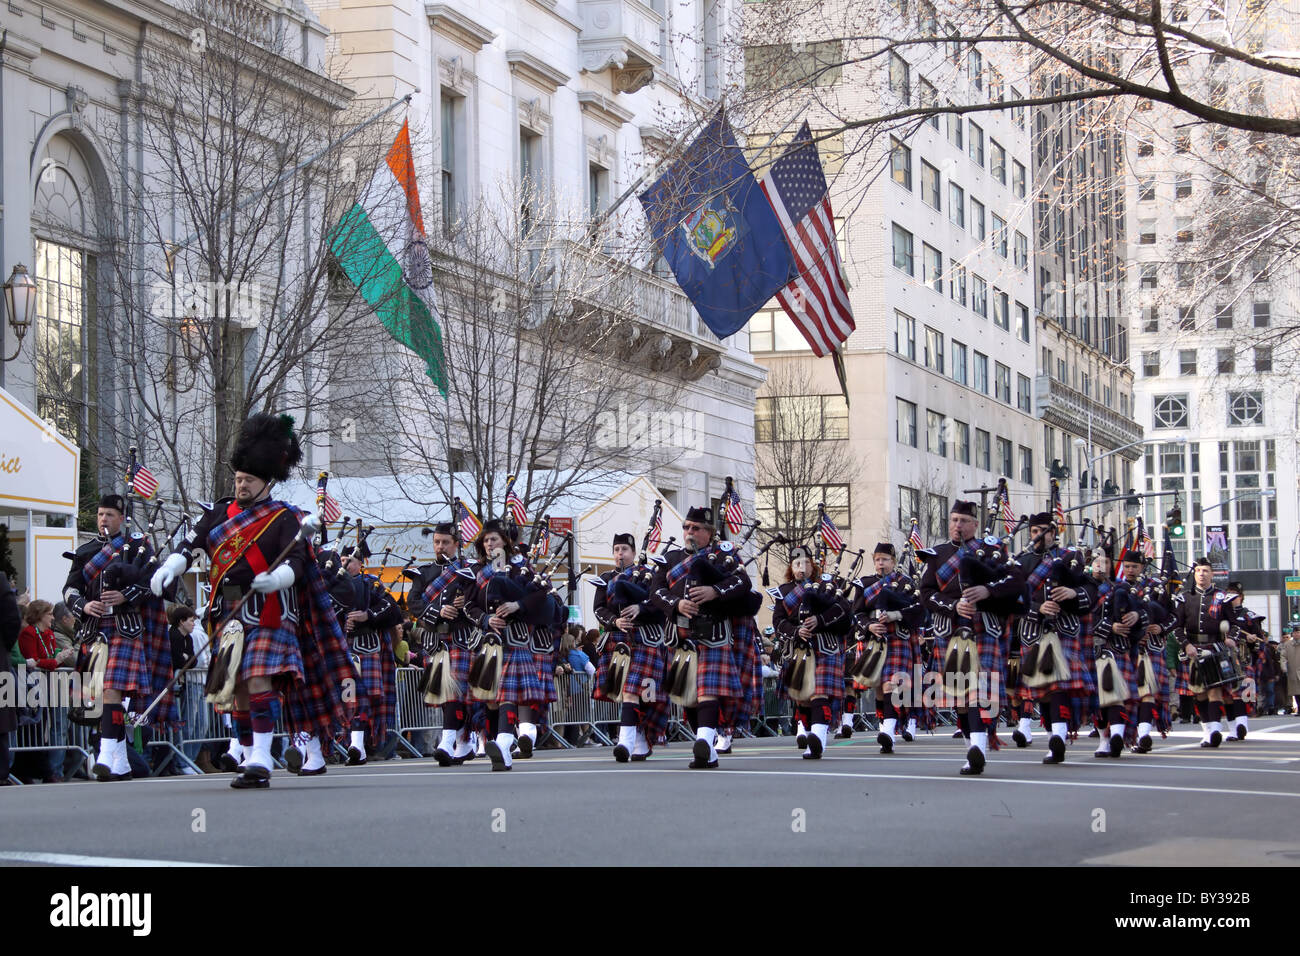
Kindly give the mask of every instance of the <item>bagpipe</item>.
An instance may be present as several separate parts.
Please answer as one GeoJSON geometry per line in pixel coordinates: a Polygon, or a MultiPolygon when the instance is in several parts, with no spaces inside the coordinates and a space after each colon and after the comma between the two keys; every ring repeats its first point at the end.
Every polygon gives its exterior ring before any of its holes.
{"type": "MultiPolygon", "coordinates": [[[[1026,686],[1033,689],[1040,689],[1052,683],[1069,679],[1068,660],[1061,643],[1056,616],[1043,615],[1039,607],[1033,606],[1023,617],[1021,627],[1020,679],[1026,686]]],[[[1058,587],[1076,589],[1090,582],[1082,552],[1074,548],[1068,548],[1048,560],[1049,566],[1043,585],[1043,592],[1050,599],[1051,592],[1058,587]]]]}
{"type": "MultiPolygon", "coordinates": [[[[616,574],[607,582],[599,578],[592,579],[597,585],[605,588],[605,605],[619,616],[628,607],[643,605],[648,599],[656,572],[656,563],[664,560],[651,551],[650,543],[656,528],[660,526],[661,500],[655,499],[648,528],[643,537],[640,553],[634,563],[616,574]]],[[[621,691],[631,664],[631,645],[621,636],[614,644],[604,680],[600,688],[607,700],[614,700],[621,691]]],[[[662,628],[649,627],[642,635],[648,645],[657,646],[663,643],[662,628]]],[[[612,635],[612,631],[602,634],[597,644],[597,652],[601,654],[612,635]]],[[[676,539],[670,536],[662,545],[665,553],[676,539]]]]}
{"type": "MultiPolygon", "coordinates": [[[[852,661],[847,664],[846,673],[860,686],[876,686],[882,680],[888,654],[888,637],[875,634],[869,630],[872,619],[866,614],[858,614],[853,623],[859,646],[855,651],[852,661]]],[[[920,592],[913,582],[900,572],[894,571],[889,575],[893,580],[882,586],[872,600],[875,622],[899,622],[904,612],[919,604],[920,592]]]]}
{"type": "MultiPolygon", "coordinates": [[[[820,628],[815,632],[816,647],[812,641],[796,635],[789,643],[781,671],[781,679],[790,698],[797,703],[806,703],[815,694],[817,659],[818,654],[836,654],[840,648],[839,636],[820,628]]],[[[825,572],[804,587],[794,616],[802,624],[815,617],[820,624],[829,610],[845,599],[853,586],[853,580],[865,554],[865,549],[859,549],[847,577],[841,577],[838,571],[847,548],[842,548],[837,552],[835,568],[829,572],[825,572]]]]}

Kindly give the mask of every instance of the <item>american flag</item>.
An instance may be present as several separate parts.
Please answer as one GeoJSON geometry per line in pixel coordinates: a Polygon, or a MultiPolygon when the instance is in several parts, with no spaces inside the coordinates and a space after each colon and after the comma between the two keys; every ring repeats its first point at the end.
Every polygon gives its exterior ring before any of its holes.
{"type": "Polygon", "coordinates": [[[471,542],[477,539],[482,529],[482,525],[478,518],[473,514],[461,500],[457,498],[458,513],[461,538],[463,542],[471,542]]]}
{"type": "Polygon", "coordinates": [[[143,498],[151,499],[158,489],[158,482],[156,478],[143,464],[139,464],[136,468],[134,475],[128,475],[128,481],[132,483],[133,490],[143,498]]]}
{"type": "Polygon", "coordinates": [[[776,296],[817,357],[830,355],[855,329],[851,305],[834,232],[834,218],[828,195],[828,187],[809,127],[805,121],[789,149],[772,165],[759,184],[778,217],[792,251],[798,274],[776,296]]]}
{"type": "Polygon", "coordinates": [[[322,513],[322,518],[327,525],[339,520],[342,514],[340,505],[325,489],[325,478],[318,479],[317,493],[322,513]]]}
{"type": "Polygon", "coordinates": [[[924,548],[924,543],[921,537],[919,530],[918,522],[916,518],[911,518],[911,529],[909,537],[909,543],[914,550],[920,550],[924,548]]]}
{"type": "Polygon", "coordinates": [[[662,520],[660,512],[656,510],[653,516],[653,524],[650,533],[647,546],[647,550],[650,554],[657,550],[661,542],[662,520]]]}
{"type": "Polygon", "coordinates": [[[1054,516],[1058,535],[1063,534],[1066,526],[1065,514],[1058,488],[1054,495],[1054,516]]]}
{"type": "Polygon", "coordinates": [[[1009,500],[1009,493],[1004,487],[1001,499],[1001,513],[1004,524],[1005,533],[1010,534],[1016,522],[1009,500]]]}
{"type": "Polygon", "coordinates": [[[739,533],[743,525],[744,516],[739,495],[733,488],[728,494],[724,515],[728,532],[733,535],[739,533]]]}
{"type": "Polygon", "coordinates": [[[548,554],[550,549],[550,537],[549,520],[543,522],[538,540],[539,554],[548,554]]]}
{"type": "Polygon", "coordinates": [[[1139,548],[1144,557],[1149,560],[1154,559],[1155,553],[1154,541],[1144,523],[1141,528],[1139,548]]]}
{"type": "Polygon", "coordinates": [[[509,510],[514,521],[517,525],[522,526],[527,524],[527,518],[524,504],[520,498],[514,493],[513,489],[514,479],[510,478],[508,484],[506,496],[506,505],[509,510]]]}
{"type": "Polygon", "coordinates": [[[844,543],[835,525],[828,515],[823,511],[821,515],[820,533],[823,542],[829,550],[838,552],[844,549],[844,543]]]}

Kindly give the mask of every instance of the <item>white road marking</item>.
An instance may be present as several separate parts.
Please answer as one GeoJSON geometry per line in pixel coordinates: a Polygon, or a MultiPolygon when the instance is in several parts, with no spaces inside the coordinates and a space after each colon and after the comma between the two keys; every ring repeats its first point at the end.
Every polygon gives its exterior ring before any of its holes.
{"type": "Polygon", "coordinates": [[[228,867],[236,864],[209,863],[152,859],[106,857],[40,852],[12,851],[0,851],[0,860],[28,863],[80,867],[228,867]]]}

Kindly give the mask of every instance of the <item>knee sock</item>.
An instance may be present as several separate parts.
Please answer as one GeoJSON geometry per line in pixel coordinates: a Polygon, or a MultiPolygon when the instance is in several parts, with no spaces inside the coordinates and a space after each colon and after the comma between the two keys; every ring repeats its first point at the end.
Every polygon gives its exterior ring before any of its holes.
{"type": "Polygon", "coordinates": [[[1156,720],[1156,711],[1154,702],[1143,702],[1139,704],[1138,713],[1138,719],[1139,723],[1155,724],[1156,720]]]}
{"type": "Polygon", "coordinates": [[[705,728],[717,728],[720,712],[720,706],[718,701],[714,700],[713,701],[701,702],[698,708],[698,717],[699,725],[696,729],[705,728]]]}
{"type": "Polygon", "coordinates": [[[637,726],[639,723],[639,715],[636,705],[628,702],[624,702],[621,707],[620,716],[620,726],[637,726]]]}
{"type": "Polygon", "coordinates": [[[272,703],[277,695],[273,690],[249,695],[249,710],[250,726],[252,733],[272,733],[274,729],[274,719],[272,711],[272,703]]]}
{"type": "Polygon", "coordinates": [[[104,704],[100,720],[100,728],[101,736],[113,740],[124,740],[126,736],[125,717],[125,711],[123,705],[119,704],[104,704]]]}
{"type": "Polygon", "coordinates": [[[237,711],[232,712],[235,734],[241,746],[250,748],[253,744],[253,731],[249,711],[237,711]]]}
{"type": "Polygon", "coordinates": [[[812,702],[810,707],[812,724],[816,724],[829,726],[831,722],[832,710],[830,703],[826,698],[818,698],[812,702]]]}
{"type": "Polygon", "coordinates": [[[1212,723],[1217,722],[1222,720],[1223,712],[1223,704],[1219,701],[1208,701],[1205,706],[1206,718],[1207,722],[1212,723]]]}
{"type": "Polygon", "coordinates": [[[1194,716],[1194,698],[1189,695],[1180,695],[1179,704],[1179,712],[1180,718],[1184,723],[1191,723],[1194,716]]]}
{"type": "Polygon", "coordinates": [[[464,725],[466,713],[464,702],[450,702],[443,705],[443,726],[446,731],[459,731],[464,725]]]}
{"type": "Polygon", "coordinates": [[[1127,723],[1127,708],[1121,705],[1113,705],[1106,708],[1104,718],[1107,725],[1114,726],[1127,723]]]}
{"type": "Polygon", "coordinates": [[[699,706],[692,708],[684,708],[683,713],[688,726],[693,733],[699,730],[699,706]]]}
{"type": "Polygon", "coordinates": [[[877,716],[881,719],[889,719],[898,717],[897,709],[891,699],[885,697],[878,700],[877,707],[877,716]]]}
{"type": "Polygon", "coordinates": [[[487,712],[487,737],[490,739],[497,737],[500,721],[500,710],[489,708],[487,712]]]}
{"type": "Polygon", "coordinates": [[[513,736],[518,736],[519,706],[512,702],[501,703],[499,711],[499,723],[497,729],[497,734],[509,734],[513,736]]]}

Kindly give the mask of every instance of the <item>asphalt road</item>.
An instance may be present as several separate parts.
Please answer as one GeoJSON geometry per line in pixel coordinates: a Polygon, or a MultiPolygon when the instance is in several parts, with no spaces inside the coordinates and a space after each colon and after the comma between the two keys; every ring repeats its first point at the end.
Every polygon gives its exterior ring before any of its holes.
{"type": "Polygon", "coordinates": [[[978,779],[959,777],[963,745],[949,736],[923,736],[888,756],[879,754],[872,734],[834,743],[822,761],[801,761],[791,739],[739,740],[717,771],[691,771],[686,742],[659,749],[647,763],[617,765],[604,747],[565,752],[542,751],[509,773],[492,773],[486,759],[443,770],[430,760],[394,760],[359,768],[332,767],[324,777],[302,779],[277,771],[270,791],[233,791],[226,775],[0,788],[0,865],[140,862],[256,865],[718,864],[925,865],[1300,865],[1300,841],[1283,822],[1300,812],[1300,720],[1281,717],[1254,721],[1249,740],[1208,751],[1198,748],[1199,733],[1180,726],[1149,755],[1094,760],[1095,739],[1075,741],[1063,766],[1042,766],[1045,736],[1028,749],[1003,747],[978,779]]]}

